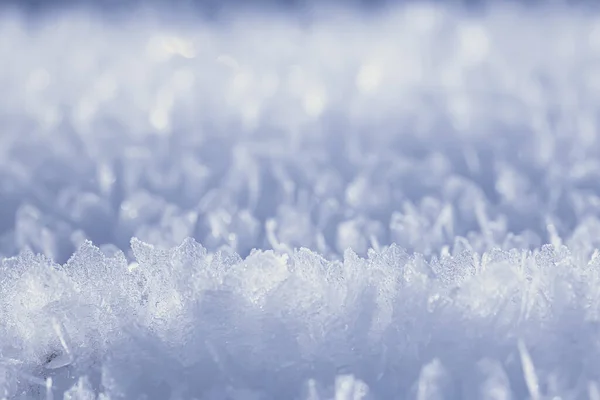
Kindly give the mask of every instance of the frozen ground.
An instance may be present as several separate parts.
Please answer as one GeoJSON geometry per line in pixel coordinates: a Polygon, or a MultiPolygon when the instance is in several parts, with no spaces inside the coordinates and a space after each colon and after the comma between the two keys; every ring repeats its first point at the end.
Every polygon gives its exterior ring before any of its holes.
{"type": "Polygon", "coordinates": [[[498,6],[476,14],[455,6],[401,5],[380,13],[363,13],[347,8],[322,8],[314,15],[245,10],[209,21],[192,16],[143,12],[106,19],[81,11],[55,11],[34,19],[7,10],[0,14],[0,326],[0,399],[249,399],[418,399],[563,399],[600,399],[600,14],[562,6],[529,8],[498,6]]]}

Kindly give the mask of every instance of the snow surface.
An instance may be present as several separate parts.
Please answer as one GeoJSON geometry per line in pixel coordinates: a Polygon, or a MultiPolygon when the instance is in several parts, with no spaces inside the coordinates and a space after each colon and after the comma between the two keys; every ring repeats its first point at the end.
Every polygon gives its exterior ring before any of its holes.
{"type": "Polygon", "coordinates": [[[484,13],[444,5],[403,4],[372,14],[338,6],[303,15],[248,10],[208,20],[186,14],[176,18],[146,11],[109,18],[79,10],[63,10],[33,18],[6,10],[0,17],[0,399],[336,399],[487,399],[600,399],[600,14],[568,6],[522,8],[497,4],[484,13]]]}

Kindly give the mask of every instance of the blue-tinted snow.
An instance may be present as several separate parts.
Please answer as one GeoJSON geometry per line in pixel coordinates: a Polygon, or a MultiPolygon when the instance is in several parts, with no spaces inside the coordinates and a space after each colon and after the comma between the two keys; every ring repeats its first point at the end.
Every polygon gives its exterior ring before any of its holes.
{"type": "Polygon", "coordinates": [[[600,136],[597,131],[600,103],[600,14],[573,7],[496,5],[477,12],[458,6],[405,3],[369,13],[333,4],[297,14],[247,9],[206,20],[194,14],[158,13],[148,8],[111,17],[69,8],[33,17],[14,11],[0,14],[0,273],[0,398],[133,399],[600,399],[600,136]]]}

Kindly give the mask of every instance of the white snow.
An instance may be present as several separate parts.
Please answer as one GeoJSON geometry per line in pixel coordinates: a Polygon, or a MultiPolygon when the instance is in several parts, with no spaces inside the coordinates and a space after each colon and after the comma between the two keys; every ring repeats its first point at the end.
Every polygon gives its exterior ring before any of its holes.
{"type": "Polygon", "coordinates": [[[316,8],[314,14],[243,9],[210,21],[197,16],[145,11],[112,17],[68,8],[33,17],[14,10],[0,14],[0,399],[421,399],[600,399],[600,145],[600,13],[563,5],[527,7],[491,4],[487,11],[421,3],[395,5],[375,14],[348,7],[316,8]]]}

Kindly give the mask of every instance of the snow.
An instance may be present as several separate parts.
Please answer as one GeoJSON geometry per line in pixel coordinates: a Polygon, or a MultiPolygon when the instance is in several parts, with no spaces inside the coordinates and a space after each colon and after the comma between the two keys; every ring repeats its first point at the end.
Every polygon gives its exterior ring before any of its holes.
{"type": "Polygon", "coordinates": [[[34,15],[6,8],[0,15],[0,318],[0,399],[338,399],[600,399],[600,362],[600,136],[597,131],[600,100],[600,15],[581,7],[495,4],[478,11],[459,5],[404,3],[369,12],[348,6],[308,6],[303,12],[245,8],[210,19],[153,6],[114,15],[67,7],[34,15]]]}

